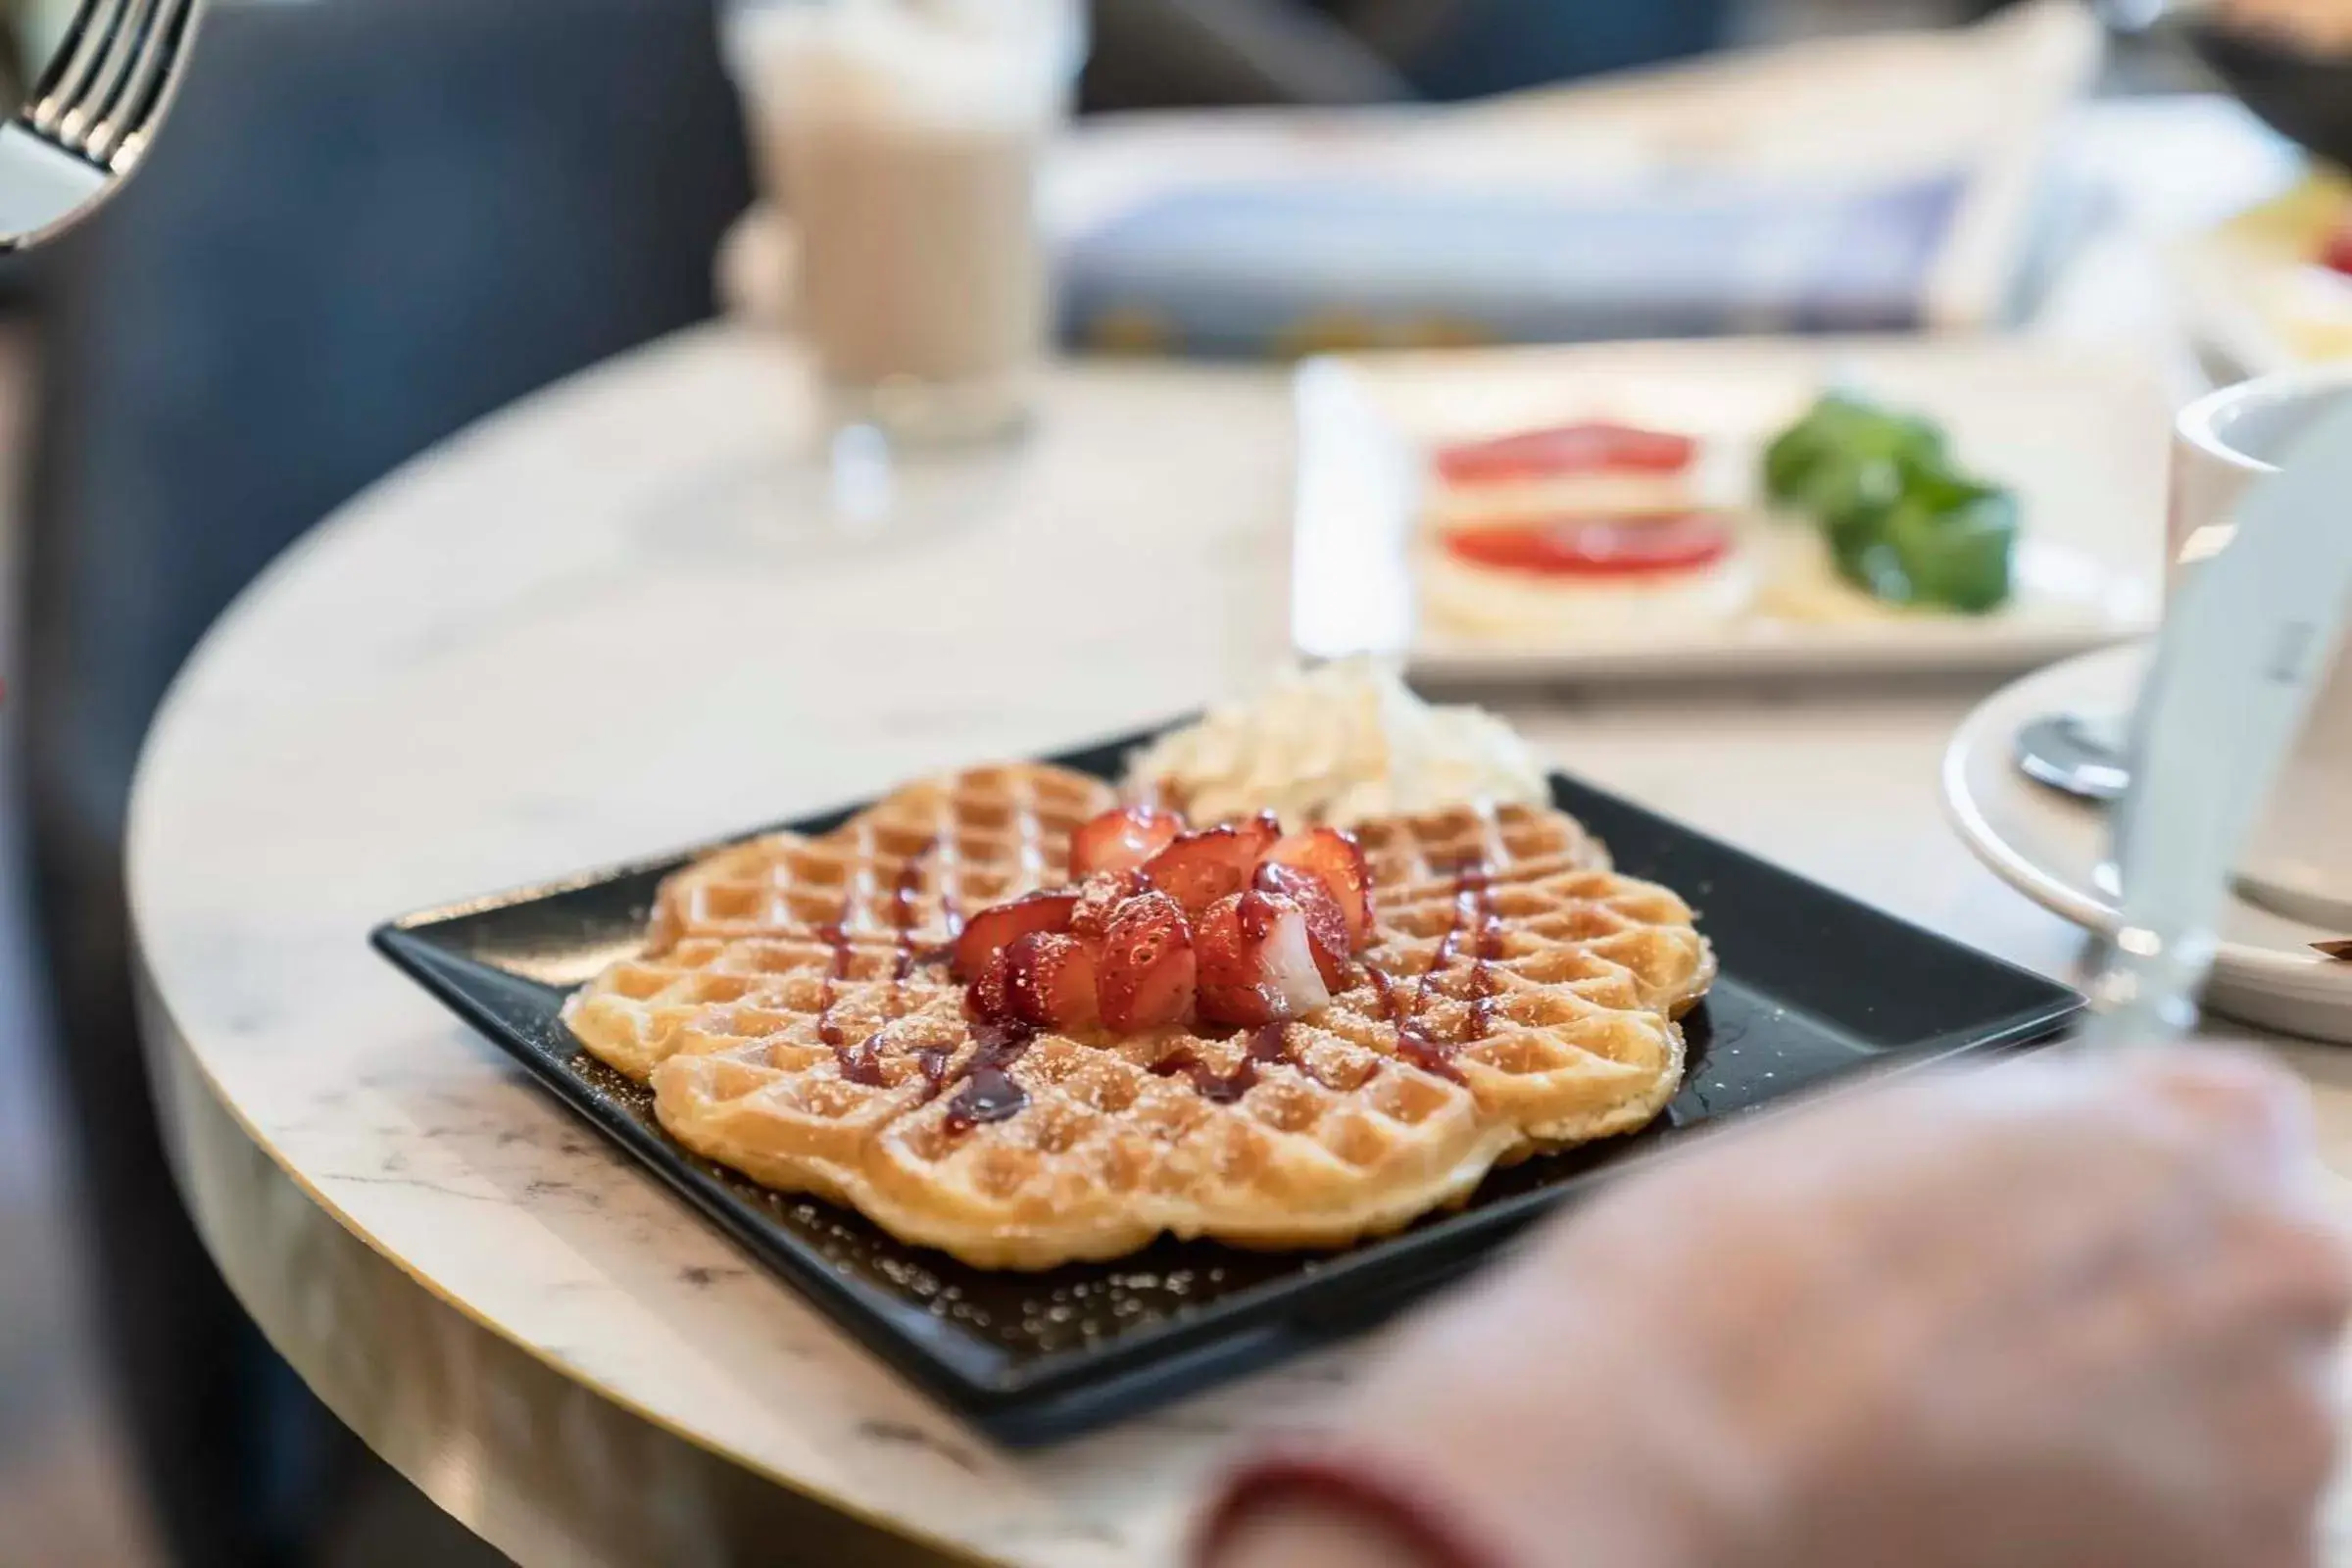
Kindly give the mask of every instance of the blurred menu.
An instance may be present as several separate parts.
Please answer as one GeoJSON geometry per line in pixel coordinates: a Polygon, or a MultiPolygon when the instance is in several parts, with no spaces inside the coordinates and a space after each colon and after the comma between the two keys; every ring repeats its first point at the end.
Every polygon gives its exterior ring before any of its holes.
{"type": "Polygon", "coordinates": [[[2000,323],[2023,306],[2056,204],[2043,158],[2052,122],[2096,69],[2097,25],[2072,0],[2037,0],[1974,28],[1812,44],[1451,110],[1149,118],[1096,125],[1055,167],[1047,197],[1060,251],[1064,334],[1081,349],[1214,355],[1286,355],[1343,348],[1744,333],[1975,328],[2000,323]]]}
{"type": "Polygon", "coordinates": [[[1078,347],[1217,354],[1306,353],[1335,348],[1747,333],[1900,330],[1927,326],[1928,285],[1964,205],[1965,179],[1946,174],[1855,191],[1799,191],[1602,201],[1409,191],[1336,184],[1273,184],[1175,194],[1076,239],[1064,253],[1063,295],[1067,333],[1078,347]]]}

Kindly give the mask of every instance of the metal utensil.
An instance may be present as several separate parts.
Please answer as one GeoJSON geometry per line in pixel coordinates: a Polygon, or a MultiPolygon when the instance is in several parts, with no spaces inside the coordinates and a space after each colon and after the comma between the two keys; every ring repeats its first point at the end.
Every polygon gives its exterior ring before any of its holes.
{"type": "Polygon", "coordinates": [[[2233,539],[2176,596],[2134,716],[2129,790],[2113,814],[2115,859],[2122,872],[2118,928],[2090,990],[2092,1016],[2081,1038],[2090,1046],[2157,1043],[2180,1036],[2195,1024],[2195,996],[2213,959],[2234,862],[2298,733],[2317,683],[2330,669],[2352,593],[2352,406],[2322,415],[2287,447],[2279,471],[2255,486],[2238,508],[2233,539]]]}
{"type": "Polygon", "coordinates": [[[2107,804],[2123,797],[2132,778],[2121,739],[2108,733],[2109,723],[2081,713],[2065,712],[2045,715],[2021,727],[2014,741],[2014,757],[2019,769],[2040,784],[2085,800],[2107,804]]]}
{"type": "Polygon", "coordinates": [[[82,0],[28,98],[0,130],[0,251],[17,249],[48,238],[94,209],[122,184],[141,159],[176,89],[194,35],[203,0],[82,0]]]}

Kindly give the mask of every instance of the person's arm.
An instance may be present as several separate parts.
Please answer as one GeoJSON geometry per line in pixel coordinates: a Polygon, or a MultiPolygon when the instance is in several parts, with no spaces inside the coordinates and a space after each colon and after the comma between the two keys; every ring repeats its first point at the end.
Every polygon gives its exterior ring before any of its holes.
{"type": "Polygon", "coordinates": [[[1348,1506],[1296,1501],[1263,1511],[1238,1525],[1215,1559],[1225,1568],[1437,1568],[1427,1553],[1391,1527],[1348,1506]]]}
{"type": "Polygon", "coordinates": [[[2320,1196],[2302,1088],[2278,1071],[2236,1057],[2185,1054],[2127,1061],[2040,1060],[1960,1078],[1867,1091],[1714,1139],[1556,1224],[1512,1263],[1429,1312],[1394,1339],[1319,1446],[1247,1460],[1213,1502],[1199,1557],[1217,1568],[1329,1561],[1473,1568],[1560,1563],[1586,1568],[1958,1568],[2130,1563],[2136,1568],[2302,1568],[2313,1560],[2316,1504],[2336,1456],[2329,1369],[2352,1297],[2352,1259],[2320,1196]]]}

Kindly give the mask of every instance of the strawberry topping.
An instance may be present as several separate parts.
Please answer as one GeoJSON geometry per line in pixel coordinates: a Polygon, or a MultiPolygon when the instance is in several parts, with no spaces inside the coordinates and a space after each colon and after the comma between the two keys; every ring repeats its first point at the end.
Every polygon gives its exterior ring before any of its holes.
{"type": "Polygon", "coordinates": [[[1152,892],[1124,901],[1109,923],[1096,969],[1100,1014],[1105,1027],[1122,1034],[1182,1023],[1192,1015],[1196,997],[1197,969],[1193,934],[1180,906],[1164,893],[1152,892]]]}
{"type": "Polygon", "coordinates": [[[1034,931],[1019,937],[1004,952],[1007,961],[1006,997],[1013,1016],[1037,1028],[1066,1031],[1092,1027],[1099,1021],[1095,956],[1070,935],[1034,931]]]}
{"type": "Polygon", "coordinates": [[[1331,827],[1319,827],[1284,838],[1272,846],[1266,858],[1276,863],[1310,874],[1322,882],[1337,905],[1346,924],[1348,949],[1351,952],[1362,945],[1369,934],[1372,915],[1371,876],[1359,845],[1349,833],[1331,827]]]}
{"type": "Polygon", "coordinates": [[[955,974],[966,980],[970,1013],[979,1022],[1067,1031],[1101,1028],[1121,1035],[1196,1022],[1264,1028],[1319,1009],[1354,980],[1352,956],[1371,933],[1371,877],[1359,845],[1347,832],[1319,827],[1286,837],[1272,812],[1193,832],[1164,810],[1129,807],[1095,818],[1072,835],[1073,866],[1083,872],[1077,888],[1029,894],[972,916],[954,950],[955,974]]]}
{"type": "Polygon", "coordinates": [[[1072,835],[1069,855],[1071,874],[1081,880],[1097,872],[1128,870],[1139,867],[1177,839],[1185,825],[1175,814],[1147,806],[1130,806],[1103,812],[1078,827],[1072,835]]]}
{"type": "Polygon", "coordinates": [[[1142,866],[1147,880],[1175,899],[1189,916],[1196,919],[1214,902],[1247,887],[1256,864],[1280,837],[1280,822],[1268,812],[1255,818],[1181,835],[1142,866]]]}
{"type": "Polygon", "coordinates": [[[1222,898],[1203,914],[1198,929],[1198,1004],[1203,1019],[1250,1027],[1296,1018],[1326,1004],[1331,997],[1316,963],[1303,911],[1284,895],[1253,890],[1222,898]]]}
{"type": "Polygon", "coordinates": [[[1039,892],[984,909],[971,917],[955,943],[952,967],[956,977],[968,981],[979,978],[993,956],[1021,936],[1034,932],[1066,932],[1079,900],[1075,892],[1039,892]]]}
{"type": "Polygon", "coordinates": [[[1335,993],[1346,989],[1348,982],[1348,961],[1351,949],[1342,908],[1320,876],[1269,859],[1260,864],[1251,880],[1254,889],[1284,896],[1298,906],[1305,921],[1306,931],[1315,963],[1327,989],[1335,993]]]}

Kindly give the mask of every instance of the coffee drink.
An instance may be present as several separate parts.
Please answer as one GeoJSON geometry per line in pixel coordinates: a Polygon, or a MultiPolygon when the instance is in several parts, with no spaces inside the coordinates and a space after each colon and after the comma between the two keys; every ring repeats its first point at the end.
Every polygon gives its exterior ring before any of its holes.
{"type": "Polygon", "coordinates": [[[838,420],[875,422],[898,438],[950,440],[993,434],[1020,421],[1050,329],[1050,271],[1036,208],[1040,156],[1065,111],[1075,59],[1073,11],[1040,0],[918,4],[918,0],[746,0],[731,22],[730,45],[755,128],[755,158],[792,231],[798,315],[838,420]]]}

